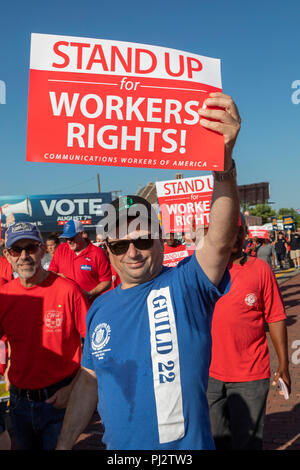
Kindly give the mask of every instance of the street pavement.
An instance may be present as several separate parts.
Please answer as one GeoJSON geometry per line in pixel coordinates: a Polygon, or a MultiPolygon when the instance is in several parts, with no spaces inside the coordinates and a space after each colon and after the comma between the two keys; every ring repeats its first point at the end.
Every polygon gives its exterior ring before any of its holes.
{"type": "MultiPolygon", "coordinates": [[[[292,391],[289,400],[285,400],[271,385],[268,397],[265,422],[264,443],[264,449],[269,450],[300,450],[300,270],[287,270],[280,272],[276,272],[276,275],[284,301],[287,315],[288,345],[292,391]]],[[[271,371],[275,371],[277,367],[277,363],[276,354],[268,333],[267,333],[269,344],[271,371]]]]}
{"type": "MultiPolygon", "coordinates": [[[[278,281],[285,305],[287,316],[288,340],[288,345],[290,365],[290,372],[292,384],[292,391],[289,399],[285,400],[271,384],[267,402],[265,422],[264,443],[264,450],[300,450],[300,294],[300,270],[292,269],[286,269],[284,270],[275,270],[275,275],[278,281]]],[[[87,429],[82,433],[73,449],[76,450],[97,450],[105,448],[101,440],[103,433],[100,419],[96,411],[87,429]]],[[[267,333],[270,355],[271,371],[275,372],[277,367],[276,354],[268,333],[267,333]]]]}

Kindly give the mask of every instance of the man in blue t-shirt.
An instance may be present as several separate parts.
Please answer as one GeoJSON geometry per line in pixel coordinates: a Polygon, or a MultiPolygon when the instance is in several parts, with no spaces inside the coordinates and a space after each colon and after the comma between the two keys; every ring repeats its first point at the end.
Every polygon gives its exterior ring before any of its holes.
{"type": "Polygon", "coordinates": [[[206,101],[207,108],[199,110],[201,125],[224,135],[225,149],[225,171],[214,173],[214,186],[209,229],[205,237],[198,236],[195,253],[181,262],[174,268],[163,267],[163,241],[157,217],[153,208],[147,201],[137,196],[121,197],[108,206],[106,218],[102,221],[106,236],[106,243],[111,263],[120,276],[121,283],[117,288],[106,293],[94,302],[87,315],[87,332],[84,347],[81,372],[72,392],[57,449],[70,449],[81,432],[85,429],[97,405],[105,429],[103,441],[108,449],[129,450],[152,450],[215,449],[210,429],[209,414],[206,393],[211,350],[211,319],[215,302],[231,286],[226,268],[237,231],[239,212],[239,202],[235,166],[232,156],[232,151],[240,126],[240,119],[237,108],[229,96],[214,92],[206,101]]]}

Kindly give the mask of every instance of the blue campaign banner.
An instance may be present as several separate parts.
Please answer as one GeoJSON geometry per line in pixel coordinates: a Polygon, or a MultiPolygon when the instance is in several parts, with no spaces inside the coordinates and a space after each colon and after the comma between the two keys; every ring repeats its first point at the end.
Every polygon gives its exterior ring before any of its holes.
{"type": "Polygon", "coordinates": [[[295,230],[295,224],[294,217],[292,216],[282,216],[282,218],[283,226],[284,230],[295,230]]]}
{"type": "Polygon", "coordinates": [[[3,234],[8,226],[15,222],[24,221],[33,223],[37,225],[41,232],[59,232],[63,230],[63,225],[69,220],[79,220],[87,229],[94,228],[103,216],[102,205],[112,202],[111,192],[105,193],[63,194],[41,195],[24,195],[0,196],[1,235],[3,239],[3,234]]]}
{"type": "Polygon", "coordinates": [[[278,228],[277,223],[277,217],[271,217],[272,225],[272,229],[275,231],[277,231],[278,228]]]}

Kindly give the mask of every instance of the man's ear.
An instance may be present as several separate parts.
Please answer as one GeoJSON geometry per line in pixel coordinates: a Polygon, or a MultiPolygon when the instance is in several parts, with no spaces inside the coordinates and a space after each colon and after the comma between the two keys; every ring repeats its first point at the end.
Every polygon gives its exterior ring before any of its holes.
{"type": "Polygon", "coordinates": [[[10,264],[12,264],[10,260],[10,256],[8,250],[5,248],[3,251],[3,253],[5,257],[10,264]]]}
{"type": "Polygon", "coordinates": [[[42,257],[44,257],[44,255],[45,255],[47,251],[47,247],[46,247],[45,243],[42,243],[41,247],[42,253],[43,251],[42,257]]]}

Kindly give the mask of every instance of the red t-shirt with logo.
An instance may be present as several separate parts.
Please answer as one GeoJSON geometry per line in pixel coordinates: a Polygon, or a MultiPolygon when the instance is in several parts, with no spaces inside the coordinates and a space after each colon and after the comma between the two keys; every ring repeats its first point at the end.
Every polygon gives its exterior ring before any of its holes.
{"type": "Polygon", "coordinates": [[[11,363],[8,374],[9,381],[18,388],[33,389],[42,388],[60,381],[76,372],[80,366],[81,354],[81,339],[86,333],[86,325],[85,321],[88,307],[85,297],[77,286],[72,282],[53,273],[49,273],[48,277],[41,283],[30,288],[23,287],[18,278],[0,287],[0,337],[5,334],[11,347],[11,363]]]}
{"type": "Polygon", "coordinates": [[[286,319],[286,315],[282,298],[278,284],[272,270],[266,262],[251,256],[244,265],[234,264],[229,266],[231,278],[231,287],[229,292],[218,300],[213,313],[212,326],[212,357],[209,374],[213,378],[226,382],[242,382],[262,379],[270,377],[269,355],[264,322],[271,323],[286,319]]]}
{"type": "Polygon", "coordinates": [[[83,289],[88,292],[96,287],[100,282],[107,281],[111,281],[111,273],[110,264],[104,252],[101,248],[95,246],[91,243],[88,244],[86,248],[77,255],[73,250],[71,250],[67,243],[62,243],[56,249],[49,266],[48,270],[63,274],[66,277],[74,281],[83,289]]]}
{"type": "Polygon", "coordinates": [[[14,278],[13,276],[13,272],[11,264],[10,264],[4,256],[0,256],[0,278],[6,279],[8,281],[12,280],[14,278]]]}
{"type": "Polygon", "coordinates": [[[189,255],[187,248],[185,245],[181,244],[174,246],[170,246],[165,243],[164,246],[164,254],[163,265],[166,266],[170,267],[174,267],[183,259],[189,255]]]}

